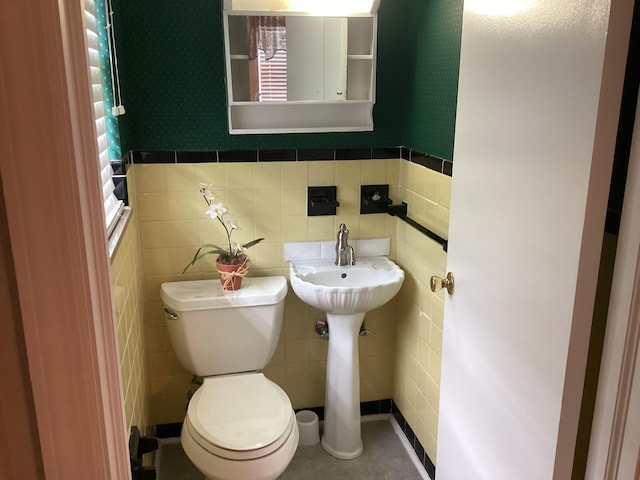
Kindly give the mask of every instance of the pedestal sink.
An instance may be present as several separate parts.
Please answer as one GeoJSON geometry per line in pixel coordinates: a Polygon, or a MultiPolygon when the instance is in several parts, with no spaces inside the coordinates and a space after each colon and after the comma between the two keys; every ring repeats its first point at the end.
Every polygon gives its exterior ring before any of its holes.
{"type": "Polygon", "coordinates": [[[360,427],[360,402],[358,333],[366,312],[385,304],[397,294],[404,279],[404,272],[394,263],[385,257],[358,258],[356,266],[336,266],[333,260],[303,260],[290,262],[290,279],[293,290],[305,303],[326,312],[329,329],[324,430],[322,445],[327,452],[337,458],[350,459],[358,457],[363,451],[360,427]]]}

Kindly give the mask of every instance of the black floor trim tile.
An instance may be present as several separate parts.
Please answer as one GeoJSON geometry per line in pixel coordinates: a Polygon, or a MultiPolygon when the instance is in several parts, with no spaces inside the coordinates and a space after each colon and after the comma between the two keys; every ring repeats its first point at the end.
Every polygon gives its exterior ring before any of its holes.
{"type": "MultiPolygon", "coordinates": [[[[398,407],[392,399],[385,399],[381,400],[366,402],[361,402],[360,409],[363,415],[391,413],[394,417],[416,454],[419,460],[431,478],[435,478],[436,468],[410,426],[405,419],[398,407]]],[[[181,436],[182,423],[172,423],[168,424],[161,424],[156,426],[156,438],[175,438],[181,436]]],[[[324,420],[325,407],[309,407],[311,408],[295,409],[296,412],[303,410],[310,410],[317,414],[320,420],[324,420]]]]}
{"type": "Polygon", "coordinates": [[[397,422],[415,451],[418,458],[431,478],[435,478],[436,467],[429,457],[426,451],[409,425],[406,421],[403,415],[395,403],[393,401],[392,409],[392,413],[397,422]]]}
{"type": "Polygon", "coordinates": [[[182,422],[177,423],[161,424],[156,426],[156,438],[173,438],[180,437],[182,428],[182,422]]]}

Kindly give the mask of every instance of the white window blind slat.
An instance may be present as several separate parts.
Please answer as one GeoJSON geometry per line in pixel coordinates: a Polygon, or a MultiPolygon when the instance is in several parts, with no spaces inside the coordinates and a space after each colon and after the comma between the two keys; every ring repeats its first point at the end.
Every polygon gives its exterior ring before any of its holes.
{"type": "MultiPolygon", "coordinates": [[[[97,33],[93,31],[91,26],[87,23],[87,29],[86,27],[85,32],[87,43],[87,47],[89,52],[99,52],[100,48],[99,43],[99,37],[97,33]]],[[[93,24],[93,28],[97,28],[94,20],[93,24]]],[[[88,17],[85,16],[85,19],[88,20],[88,17]]]]}
{"type": "MultiPolygon", "coordinates": [[[[111,179],[111,174],[112,176],[110,169],[111,169],[110,165],[109,165],[102,169],[101,170],[101,178],[103,182],[103,184],[107,184],[107,180],[111,179]]],[[[112,190],[110,188],[106,188],[107,192],[112,190]]]]}
{"type": "Polygon", "coordinates": [[[266,60],[264,50],[258,50],[259,62],[260,101],[287,101],[287,58],[286,51],[278,50],[272,58],[266,60]]]}
{"type": "Polygon", "coordinates": [[[92,66],[90,69],[92,88],[95,86],[101,87],[99,88],[102,89],[102,80],[101,71],[99,67],[92,66]]]}
{"type": "Polygon", "coordinates": [[[99,138],[103,136],[107,137],[106,136],[107,132],[107,127],[106,123],[103,118],[100,118],[95,121],[97,133],[97,137],[99,138]]]}
{"type": "MultiPolygon", "coordinates": [[[[108,148],[108,139],[106,135],[101,135],[101,136],[97,138],[98,142],[98,145],[101,150],[99,154],[99,158],[103,158],[102,151],[107,152],[108,148]]],[[[106,156],[108,160],[108,152],[105,156],[106,156]]],[[[110,167],[110,161],[109,163],[108,161],[109,165],[110,167]]]]}
{"type": "Polygon", "coordinates": [[[114,228],[124,206],[123,202],[117,199],[114,194],[113,171],[108,153],[109,143],[107,134],[106,109],[104,104],[103,81],[101,69],[99,35],[96,18],[96,9],[94,0],[85,0],[85,25],[87,41],[90,78],[93,102],[94,117],[96,128],[98,155],[107,232],[108,236],[114,228]]]}
{"type": "Polygon", "coordinates": [[[106,110],[104,104],[105,103],[101,101],[99,102],[94,103],[93,108],[94,106],[94,118],[96,122],[105,122],[105,118],[106,110]]]}
{"type": "Polygon", "coordinates": [[[97,34],[96,9],[94,0],[85,0],[84,3],[85,28],[88,30],[97,34]]]}

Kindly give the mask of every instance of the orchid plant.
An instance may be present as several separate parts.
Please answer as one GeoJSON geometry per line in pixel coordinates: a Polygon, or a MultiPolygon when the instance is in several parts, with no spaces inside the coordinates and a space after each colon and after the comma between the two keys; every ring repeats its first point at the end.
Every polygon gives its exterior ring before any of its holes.
{"type": "Polygon", "coordinates": [[[189,264],[184,268],[183,273],[190,267],[203,257],[210,254],[218,255],[218,262],[222,264],[235,265],[239,265],[247,262],[247,258],[244,252],[249,248],[261,242],[265,238],[259,238],[244,244],[239,244],[231,240],[232,233],[239,228],[237,221],[228,215],[228,209],[221,203],[215,203],[215,195],[210,184],[200,183],[200,193],[209,207],[205,212],[212,219],[219,221],[224,229],[227,239],[227,246],[224,248],[215,244],[204,244],[198,249],[189,264]]]}

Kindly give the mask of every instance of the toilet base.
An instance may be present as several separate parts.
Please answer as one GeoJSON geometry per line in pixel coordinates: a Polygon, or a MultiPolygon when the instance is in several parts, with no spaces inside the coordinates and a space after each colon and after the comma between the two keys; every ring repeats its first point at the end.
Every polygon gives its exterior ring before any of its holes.
{"type": "Polygon", "coordinates": [[[286,468],[293,457],[299,442],[299,433],[297,423],[293,421],[293,427],[287,439],[279,449],[268,455],[259,458],[247,460],[231,460],[219,457],[208,451],[195,441],[189,430],[188,422],[184,421],[182,429],[181,444],[186,454],[197,469],[204,474],[207,480],[275,480],[286,468]]]}

